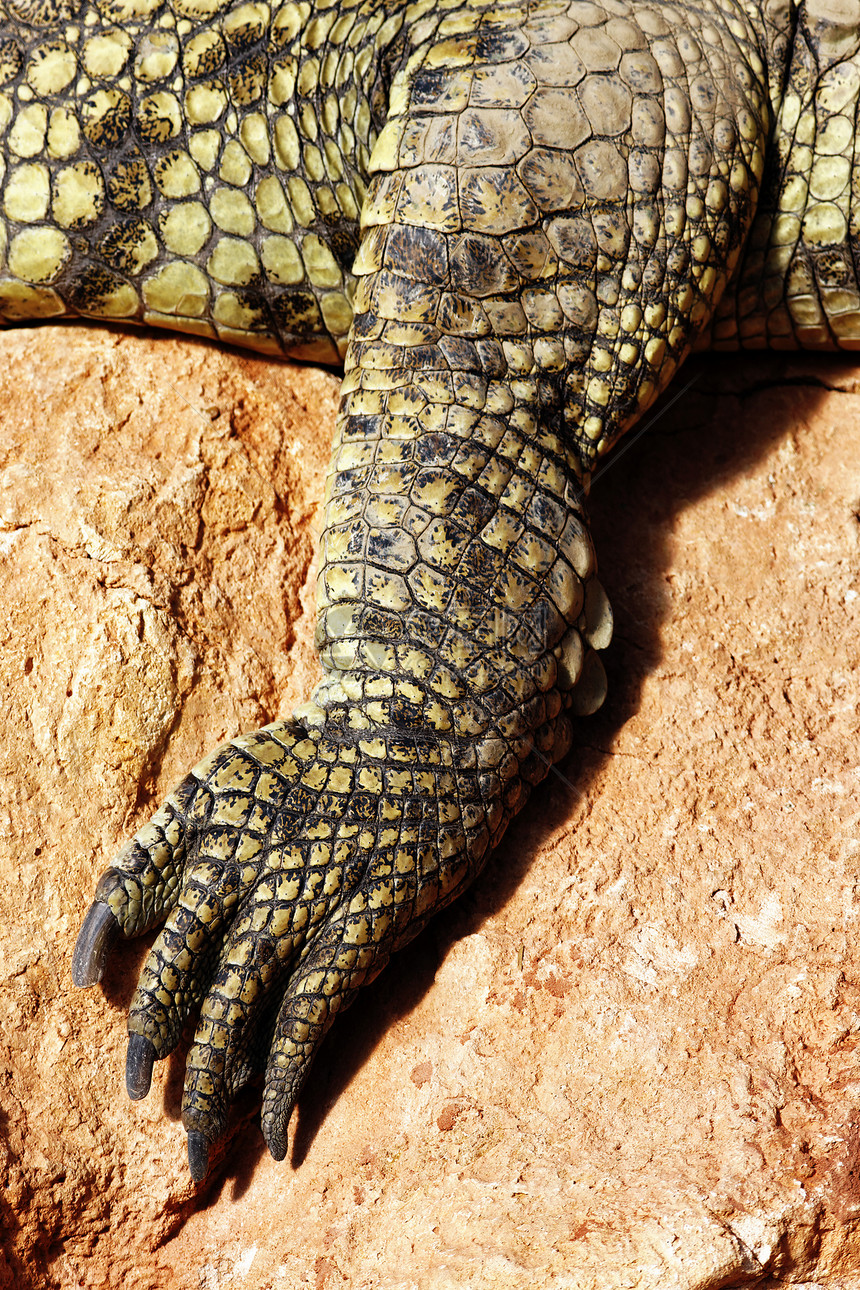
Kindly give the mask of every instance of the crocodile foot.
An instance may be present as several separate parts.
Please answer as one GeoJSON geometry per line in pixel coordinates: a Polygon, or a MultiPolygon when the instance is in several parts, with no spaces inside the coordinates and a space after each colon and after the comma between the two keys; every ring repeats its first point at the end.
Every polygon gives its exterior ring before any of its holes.
{"type": "Polygon", "coordinates": [[[279,1160],[286,1154],[288,1120],[314,1055],[335,1015],[437,911],[468,885],[508,820],[569,743],[570,724],[557,701],[549,703],[522,757],[507,753],[496,768],[479,770],[475,746],[418,732],[374,731],[361,738],[346,728],[303,728],[295,722],[279,722],[224,745],[199,764],[120,853],[100,881],[74,950],[73,979],[81,987],[98,982],[116,936],[134,936],[166,919],[143,968],[128,1018],[127,1090],[134,1100],[147,1095],[154,1063],[175,1049],[188,1018],[198,1016],[195,1039],[188,1054],[182,1112],[192,1176],[199,1181],[207,1173],[210,1148],[224,1133],[231,1098],[255,1073],[265,1070],[262,1129],[271,1154],[279,1160]]]}

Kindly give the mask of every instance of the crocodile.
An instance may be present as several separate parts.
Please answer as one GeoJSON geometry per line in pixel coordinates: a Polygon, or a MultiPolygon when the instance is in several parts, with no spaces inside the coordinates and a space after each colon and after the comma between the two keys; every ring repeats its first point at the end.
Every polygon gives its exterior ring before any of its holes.
{"type": "Polygon", "coordinates": [[[5,0],[0,6],[0,111],[3,227],[0,314],[7,324],[78,317],[159,326],[344,370],[320,543],[316,639],[323,681],[291,718],[234,738],[197,764],[102,874],[73,952],[72,981],[83,988],[101,980],[114,941],[164,925],[144,964],[128,1016],[127,1092],[136,1100],[192,1022],[182,1112],[193,1180],[204,1179],[237,1090],[263,1071],[262,1130],[273,1157],[285,1157],[289,1118],[318,1046],[335,1017],[410,939],[474,880],[513,817],[571,745],[575,722],[601,705],[613,615],[598,577],[585,506],[590,484],[612,446],[640,420],[695,346],[860,349],[860,165],[854,157],[860,82],[860,0],[5,0]]]}

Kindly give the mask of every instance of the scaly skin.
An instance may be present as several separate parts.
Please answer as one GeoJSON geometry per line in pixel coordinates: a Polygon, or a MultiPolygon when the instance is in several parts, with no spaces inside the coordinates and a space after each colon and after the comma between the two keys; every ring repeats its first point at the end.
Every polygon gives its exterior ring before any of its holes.
{"type": "Polygon", "coordinates": [[[474,878],[514,814],[571,743],[571,718],[600,704],[606,684],[598,654],[611,636],[611,613],[599,583],[582,503],[595,462],[648,407],[695,343],[857,344],[860,307],[852,249],[853,120],[860,88],[857,24],[848,17],[733,0],[674,3],[657,0],[534,0],[233,4],[226,0],[8,0],[0,28],[0,88],[6,229],[0,308],[7,321],[80,315],[153,323],[346,366],[321,539],[317,637],[325,679],[293,719],[231,741],[198,765],[104,873],[76,945],[72,977],[81,986],[100,980],[112,939],[166,923],[145,964],[129,1016],[128,1092],[145,1095],[154,1061],[174,1049],[187,1018],[198,1016],[182,1104],[193,1177],[203,1178],[236,1089],[264,1067],[263,1130],[273,1155],[284,1157],[289,1116],[322,1034],[364,983],[474,878]]]}

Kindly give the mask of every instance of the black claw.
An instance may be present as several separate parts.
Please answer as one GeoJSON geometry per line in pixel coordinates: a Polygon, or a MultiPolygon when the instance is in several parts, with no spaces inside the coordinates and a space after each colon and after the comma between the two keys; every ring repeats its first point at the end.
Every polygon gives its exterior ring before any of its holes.
{"type": "Polygon", "coordinates": [[[277,1123],[270,1119],[263,1125],[263,1133],[269,1152],[273,1159],[279,1162],[284,1160],[287,1152],[288,1138],[288,1119],[279,1118],[277,1123]]]}
{"type": "Polygon", "coordinates": [[[209,1144],[204,1135],[196,1131],[188,1131],[187,1142],[189,1169],[192,1179],[195,1183],[202,1182],[208,1172],[209,1160],[209,1144]]]}
{"type": "Polygon", "coordinates": [[[271,1156],[275,1161],[280,1162],[284,1160],[287,1152],[287,1139],[286,1135],[280,1136],[273,1136],[267,1144],[271,1156]]]}
{"type": "Polygon", "coordinates": [[[78,987],[84,988],[97,984],[102,978],[108,954],[120,932],[119,924],[108,905],[97,900],[90,906],[78,935],[73,953],[71,969],[72,982],[78,987]]]}
{"type": "Polygon", "coordinates": [[[126,1085],[128,1096],[133,1100],[139,1100],[146,1096],[150,1088],[153,1064],[156,1058],[156,1051],[151,1041],[144,1036],[132,1033],[129,1037],[126,1064],[126,1085]]]}

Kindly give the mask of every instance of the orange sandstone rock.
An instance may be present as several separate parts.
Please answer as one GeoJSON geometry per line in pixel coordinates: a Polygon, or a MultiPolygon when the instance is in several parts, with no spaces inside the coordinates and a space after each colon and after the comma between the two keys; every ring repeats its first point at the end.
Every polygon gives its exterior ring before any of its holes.
{"type": "Polygon", "coordinates": [[[289,1158],[279,1166],[264,1153],[253,1089],[244,1098],[228,1154],[199,1195],[189,1182],[180,1123],[181,1055],[160,1065],[148,1100],[131,1105],[122,1089],[126,1010],[147,943],[121,946],[102,989],[72,990],[70,950],[95,879],[118,846],[192,763],[219,740],[289,711],[313,685],[313,538],[338,390],[333,375],[214,350],[195,341],[58,327],[0,335],[5,372],[0,429],[1,784],[0,1093],[3,1162],[1,1287],[280,1290],[600,1287],[859,1286],[860,806],[858,505],[860,501],[860,368],[835,360],[710,358],[686,370],[697,382],[594,486],[592,510],[603,578],[617,612],[607,707],[581,726],[579,748],[535,796],[472,892],[430,927],[335,1026],[300,1102],[289,1158]]]}

